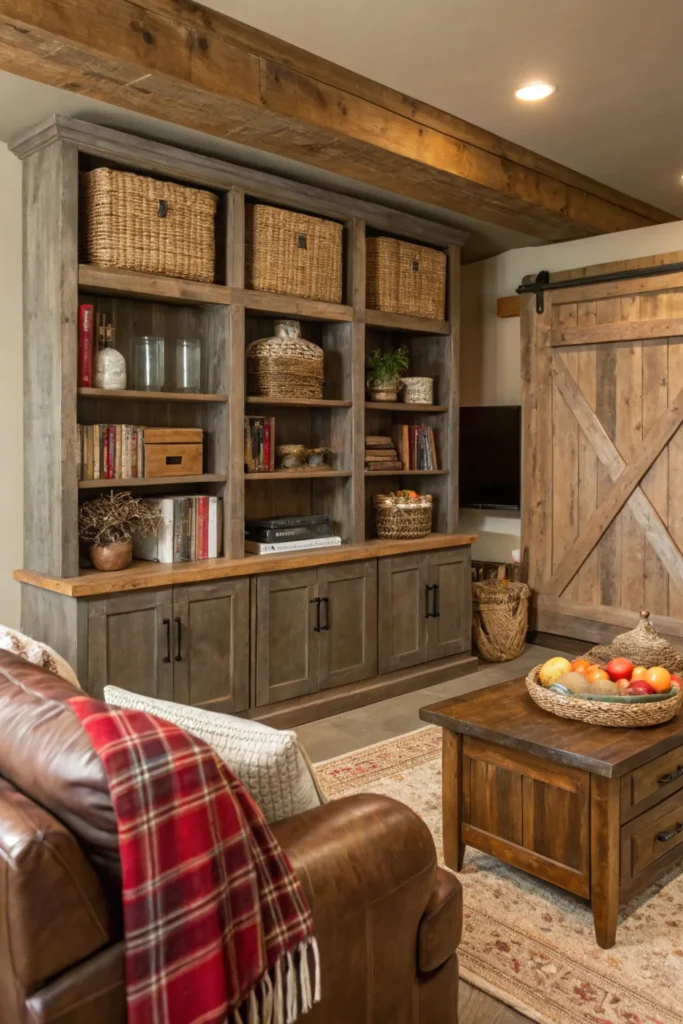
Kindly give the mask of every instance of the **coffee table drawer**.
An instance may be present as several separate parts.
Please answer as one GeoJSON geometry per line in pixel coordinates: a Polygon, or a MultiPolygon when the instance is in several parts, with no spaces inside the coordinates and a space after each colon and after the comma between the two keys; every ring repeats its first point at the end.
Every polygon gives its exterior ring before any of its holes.
{"type": "Polygon", "coordinates": [[[627,820],[671,796],[683,787],[683,748],[677,747],[656,758],[624,777],[621,792],[622,820],[627,820]]]}
{"type": "Polygon", "coordinates": [[[683,791],[679,791],[621,827],[621,886],[628,886],[638,875],[652,867],[657,871],[660,859],[667,858],[673,863],[683,851],[679,848],[683,843],[683,791]]]}

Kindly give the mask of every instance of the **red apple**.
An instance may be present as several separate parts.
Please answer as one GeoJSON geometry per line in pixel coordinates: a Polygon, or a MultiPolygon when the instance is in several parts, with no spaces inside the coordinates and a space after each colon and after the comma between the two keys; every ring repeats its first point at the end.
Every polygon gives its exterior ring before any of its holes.
{"type": "Polygon", "coordinates": [[[680,690],[683,690],[683,680],[677,675],[671,674],[670,678],[671,686],[676,687],[680,690]]]}
{"type": "Polygon", "coordinates": [[[623,679],[630,679],[634,666],[629,660],[623,657],[618,657],[612,659],[605,667],[610,679],[616,681],[623,679]]]}
{"type": "Polygon", "coordinates": [[[637,680],[631,684],[626,692],[627,695],[638,695],[651,694],[657,691],[645,680],[637,680]]]}

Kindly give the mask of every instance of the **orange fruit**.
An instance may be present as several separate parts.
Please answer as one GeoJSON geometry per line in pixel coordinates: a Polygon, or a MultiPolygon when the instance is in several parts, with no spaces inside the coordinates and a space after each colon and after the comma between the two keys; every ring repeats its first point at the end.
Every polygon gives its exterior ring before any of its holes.
{"type": "Polygon", "coordinates": [[[661,693],[670,690],[671,686],[671,676],[668,670],[662,667],[657,666],[650,669],[647,673],[645,679],[653,688],[656,692],[661,693]]]}
{"type": "Polygon", "coordinates": [[[588,672],[586,677],[590,683],[595,682],[599,680],[605,680],[609,679],[609,675],[605,670],[598,667],[594,667],[588,672]]]}
{"type": "Polygon", "coordinates": [[[589,670],[594,667],[586,658],[577,658],[571,664],[571,670],[579,673],[585,676],[589,670]]]}
{"type": "Polygon", "coordinates": [[[631,681],[635,681],[639,680],[646,679],[647,674],[648,670],[645,666],[640,665],[634,667],[631,676],[631,681]]]}

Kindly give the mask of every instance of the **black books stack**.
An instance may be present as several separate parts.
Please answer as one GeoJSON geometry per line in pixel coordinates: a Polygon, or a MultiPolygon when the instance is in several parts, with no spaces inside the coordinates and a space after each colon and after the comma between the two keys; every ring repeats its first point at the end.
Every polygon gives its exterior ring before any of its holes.
{"type": "Polygon", "coordinates": [[[255,520],[248,520],[245,525],[245,551],[251,554],[272,554],[280,552],[289,552],[322,547],[337,546],[341,544],[341,537],[335,535],[327,515],[303,515],[284,517],[271,517],[255,520]]]}

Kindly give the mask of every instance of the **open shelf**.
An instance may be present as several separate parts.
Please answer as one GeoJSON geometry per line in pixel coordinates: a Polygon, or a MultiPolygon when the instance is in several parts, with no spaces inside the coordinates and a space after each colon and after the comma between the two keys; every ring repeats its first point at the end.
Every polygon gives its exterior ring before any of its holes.
{"type": "Polygon", "coordinates": [[[200,474],[198,475],[176,476],[167,476],[147,478],[126,478],[87,480],[79,481],[78,485],[79,489],[141,488],[155,487],[162,489],[167,486],[212,483],[225,483],[227,476],[220,474],[200,474]]]}
{"type": "Polygon", "coordinates": [[[163,276],[96,266],[89,264],[79,264],[79,286],[82,291],[185,304],[228,304],[233,301],[233,294],[231,289],[221,285],[185,280],[163,276]]]}
{"type": "Polygon", "coordinates": [[[246,290],[243,294],[243,300],[247,311],[255,313],[269,313],[281,316],[289,316],[301,319],[323,320],[349,322],[353,320],[354,313],[353,307],[341,304],[325,302],[284,294],[246,290]]]}
{"type": "Polygon", "coordinates": [[[379,402],[365,401],[365,408],[368,409],[382,411],[396,411],[408,413],[446,413],[449,411],[447,406],[431,404],[405,403],[397,402],[379,402]]]}
{"type": "Polygon", "coordinates": [[[365,321],[367,325],[394,330],[404,330],[412,333],[450,335],[451,327],[448,321],[430,319],[402,314],[384,312],[377,310],[367,309],[365,313],[365,321]]]}
{"type": "Polygon", "coordinates": [[[128,389],[118,390],[96,388],[80,387],[76,390],[79,397],[90,398],[110,398],[114,399],[125,398],[139,400],[169,402],[212,403],[223,403],[229,400],[228,394],[210,394],[171,392],[164,392],[129,390],[128,389]]]}
{"type": "Polygon", "coordinates": [[[352,405],[352,401],[331,399],[283,399],[264,396],[248,396],[244,401],[250,405],[262,405],[266,406],[314,408],[350,408],[352,405]]]}
{"type": "Polygon", "coordinates": [[[290,481],[295,480],[342,478],[348,478],[352,476],[351,471],[335,470],[319,470],[311,469],[310,471],[296,470],[289,471],[285,470],[267,472],[251,473],[245,473],[245,480],[259,480],[263,481],[284,480],[290,481]]]}
{"type": "Polygon", "coordinates": [[[444,469],[438,469],[434,470],[393,470],[365,471],[365,477],[396,476],[423,476],[448,475],[449,471],[444,469]]]}

